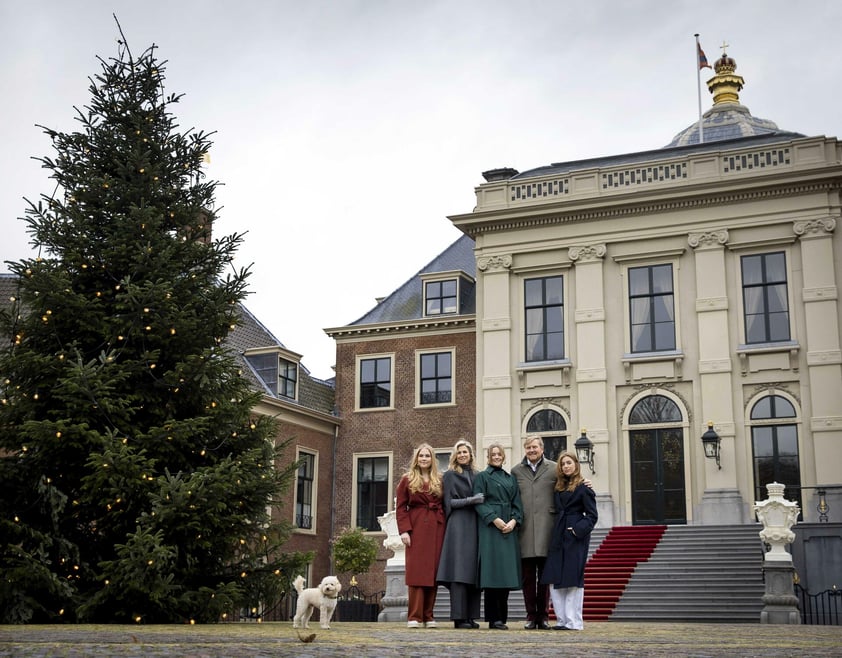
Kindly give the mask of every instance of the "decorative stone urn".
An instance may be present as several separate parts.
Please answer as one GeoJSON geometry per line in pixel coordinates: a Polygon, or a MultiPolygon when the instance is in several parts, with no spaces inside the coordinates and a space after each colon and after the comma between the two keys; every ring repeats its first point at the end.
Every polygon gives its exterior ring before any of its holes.
{"type": "Polygon", "coordinates": [[[798,504],[784,499],[785,485],[774,482],[767,485],[768,499],[755,502],[754,509],[758,519],[764,526],[759,536],[771,549],[765,553],[763,566],[765,585],[765,593],[762,599],[764,605],[759,619],[762,624],[801,624],[801,618],[798,608],[798,600],[793,590],[794,569],[791,555],[785,549],[786,545],[792,543],[796,537],[791,528],[796,524],[799,511],[798,504]]]}
{"type": "Polygon", "coordinates": [[[393,510],[378,518],[378,522],[386,537],[383,541],[383,546],[393,552],[393,556],[387,560],[386,565],[398,565],[405,566],[405,547],[402,542],[399,535],[396,517],[396,512],[393,510]]]}
{"type": "Polygon", "coordinates": [[[395,510],[378,517],[378,522],[386,537],[383,541],[383,546],[395,554],[387,560],[385,568],[386,590],[381,602],[383,607],[378,616],[378,621],[388,622],[393,621],[406,621],[408,605],[408,592],[405,582],[405,548],[399,536],[395,510]]]}
{"type": "Polygon", "coordinates": [[[784,498],[785,485],[775,482],[766,485],[768,496],[766,500],[755,502],[754,510],[758,519],[763,525],[763,530],[759,533],[762,540],[771,547],[765,555],[765,561],[792,562],[792,556],[785,550],[786,545],[792,543],[795,538],[795,534],[791,529],[796,523],[800,510],[798,504],[784,498]]]}

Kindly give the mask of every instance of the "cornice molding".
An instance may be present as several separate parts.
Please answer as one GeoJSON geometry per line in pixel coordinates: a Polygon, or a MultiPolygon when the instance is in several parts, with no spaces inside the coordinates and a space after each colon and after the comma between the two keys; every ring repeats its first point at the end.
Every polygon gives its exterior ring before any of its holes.
{"type": "Polygon", "coordinates": [[[435,332],[443,329],[468,331],[475,328],[476,315],[437,319],[423,318],[384,324],[377,324],[331,328],[324,330],[327,335],[337,340],[344,339],[395,333],[420,332],[435,332]]]}
{"type": "MultiPolygon", "coordinates": [[[[600,206],[591,210],[572,211],[564,214],[522,216],[497,219],[493,218],[495,211],[489,211],[490,218],[484,219],[477,218],[475,223],[459,221],[455,223],[463,232],[472,237],[480,234],[577,222],[610,219],[633,216],[705,208],[742,202],[781,198],[827,191],[838,187],[837,180],[824,180],[811,183],[803,183],[698,196],[687,196],[634,205],[617,204],[606,208],[605,203],[616,202],[616,198],[594,198],[594,202],[603,202],[600,206]]],[[[528,208],[537,213],[541,213],[541,207],[538,205],[528,208]]],[[[518,208],[518,212],[522,213],[526,208],[518,208]]],[[[676,193],[686,190],[676,189],[676,193]]]]}

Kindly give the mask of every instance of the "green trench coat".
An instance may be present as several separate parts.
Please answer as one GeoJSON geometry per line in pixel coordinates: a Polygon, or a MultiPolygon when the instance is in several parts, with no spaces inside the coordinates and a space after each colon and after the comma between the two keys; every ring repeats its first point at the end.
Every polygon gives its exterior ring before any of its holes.
{"type": "Polygon", "coordinates": [[[489,466],[478,474],[474,481],[474,494],[481,493],[485,496],[484,502],[475,507],[479,520],[478,536],[479,540],[479,587],[517,590],[522,587],[520,552],[518,529],[523,521],[523,511],[518,484],[514,476],[502,469],[489,466]],[[498,517],[507,522],[513,518],[517,523],[517,528],[509,534],[503,534],[494,525],[494,520],[498,517]]]}

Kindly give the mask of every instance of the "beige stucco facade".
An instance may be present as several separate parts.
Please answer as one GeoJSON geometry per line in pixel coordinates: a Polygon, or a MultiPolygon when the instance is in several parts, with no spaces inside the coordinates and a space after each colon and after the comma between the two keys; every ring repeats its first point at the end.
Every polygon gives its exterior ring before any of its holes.
{"type": "MultiPolygon", "coordinates": [[[[554,410],[566,421],[568,449],[583,427],[595,446],[595,474],[585,470],[599,494],[600,526],[653,522],[634,508],[641,493],[632,474],[644,472],[632,453],[631,433],[669,430],[678,440],[684,522],[691,524],[752,523],[756,490],[753,436],[781,422],[794,427],[805,520],[816,520],[815,486],[842,483],[842,352],[840,348],[840,190],[842,186],[842,145],[835,138],[795,136],[776,140],[735,140],[695,149],[674,148],[552,167],[523,175],[506,169],[477,188],[475,210],[449,218],[475,240],[477,265],[477,441],[480,447],[499,440],[509,447],[511,463],[523,457],[521,441],[536,410],[554,410]],[[742,257],[782,252],[786,265],[787,340],[747,341],[742,257]],[[629,269],[671,265],[675,349],[644,351],[632,350],[629,269]],[[563,359],[537,360],[527,356],[523,283],[528,279],[561,276],[563,283],[563,359]],[[674,403],[681,416],[664,424],[636,425],[631,416],[639,401],[654,394],[674,403]],[[765,395],[790,403],[796,414],[783,420],[752,418],[752,410],[765,395]],[[721,440],[720,468],[704,454],[701,438],[711,420],[721,440]]],[[[837,506],[842,500],[831,491],[828,499],[837,506]]]]}

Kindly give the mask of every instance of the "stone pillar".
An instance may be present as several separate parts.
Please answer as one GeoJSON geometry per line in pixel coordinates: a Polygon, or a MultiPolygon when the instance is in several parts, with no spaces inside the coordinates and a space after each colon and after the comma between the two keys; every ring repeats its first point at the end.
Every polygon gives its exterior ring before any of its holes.
{"type": "MultiPolygon", "coordinates": [[[[806,328],[806,357],[809,389],[801,388],[810,396],[809,405],[804,407],[810,409],[809,428],[814,452],[815,476],[817,484],[839,482],[838,466],[842,461],[842,414],[839,409],[842,398],[842,350],[840,346],[840,313],[835,268],[839,255],[834,253],[833,234],[837,221],[833,216],[819,219],[794,222],[793,231],[799,237],[803,278],[804,323],[806,328]]],[[[813,515],[812,507],[804,514],[813,515]]]]}
{"type": "Polygon", "coordinates": [[[697,510],[697,522],[703,525],[740,524],[744,522],[745,506],[737,484],[734,413],[732,399],[732,366],[730,352],[728,293],[724,247],[729,237],[728,231],[723,229],[704,233],[690,233],[687,242],[694,249],[697,297],[695,305],[697,324],[699,359],[699,391],[701,407],[695,436],[689,437],[695,447],[695,469],[704,483],[704,492],[697,510]],[[699,437],[704,433],[708,421],[713,421],[721,440],[721,469],[711,460],[705,458],[699,437]]]}
{"type": "MultiPolygon", "coordinates": [[[[576,400],[578,428],[571,428],[578,430],[585,429],[593,444],[596,473],[592,475],[585,466],[583,476],[593,479],[595,489],[602,492],[610,491],[610,483],[622,481],[619,473],[618,442],[611,443],[608,427],[614,425],[613,421],[609,422],[606,358],[606,330],[604,276],[603,271],[606,248],[605,243],[579,246],[571,246],[568,252],[570,260],[575,264],[575,322],[576,326],[575,371],[576,400]]],[[[600,525],[609,527],[614,524],[613,506],[610,496],[597,495],[600,525]]],[[[572,441],[578,434],[574,430],[571,434],[572,441]]]]}
{"type": "Polygon", "coordinates": [[[758,519],[763,525],[763,530],[759,533],[760,538],[771,547],[764,557],[765,593],[762,599],[764,606],[761,612],[760,623],[773,624],[800,624],[801,617],[798,608],[798,600],[793,591],[794,569],[791,554],[784,548],[795,540],[795,534],[791,529],[797,521],[799,510],[798,504],[784,499],[785,485],[774,482],[766,485],[768,496],[767,500],[755,502],[754,509],[758,519]]]}
{"type": "Polygon", "coordinates": [[[512,462],[511,448],[514,419],[513,380],[511,372],[512,336],[510,277],[512,258],[510,254],[477,256],[477,429],[477,453],[482,455],[486,446],[496,441],[506,447],[509,453],[507,461],[512,462]]]}
{"type": "Polygon", "coordinates": [[[384,547],[394,552],[393,556],[387,560],[385,569],[386,585],[386,591],[381,601],[383,608],[378,616],[378,621],[384,622],[395,621],[406,621],[408,605],[408,592],[405,582],[405,548],[399,536],[395,511],[393,510],[382,516],[378,517],[378,521],[386,537],[383,541],[384,547]]]}

